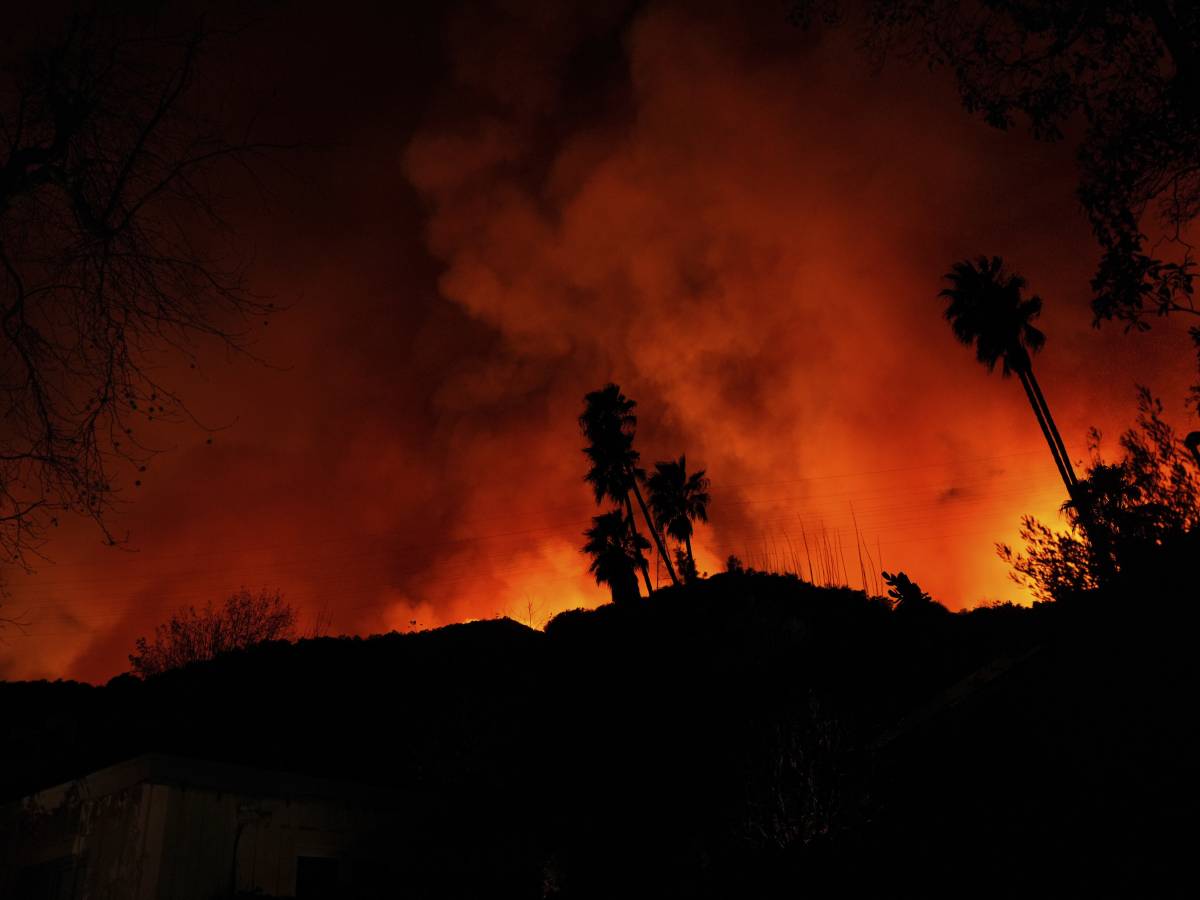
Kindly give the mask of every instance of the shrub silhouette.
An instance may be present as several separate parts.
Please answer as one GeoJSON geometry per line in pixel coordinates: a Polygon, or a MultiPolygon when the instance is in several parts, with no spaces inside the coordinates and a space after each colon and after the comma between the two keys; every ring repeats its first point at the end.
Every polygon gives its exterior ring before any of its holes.
{"type": "Polygon", "coordinates": [[[930,607],[935,604],[930,595],[923,591],[919,584],[911,580],[907,574],[901,571],[894,574],[883,570],[882,576],[888,587],[887,593],[893,609],[898,612],[905,613],[910,613],[916,610],[930,607]]]}
{"type": "Polygon", "coordinates": [[[199,661],[212,659],[219,654],[269,641],[294,637],[296,618],[294,609],[283,601],[281,593],[262,591],[256,594],[243,590],[230,596],[220,608],[214,608],[211,602],[198,612],[193,606],[176,612],[167,622],[156,627],[152,638],[139,637],[136,642],[136,652],[129,656],[132,671],[143,678],[199,661]]]}
{"type": "Polygon", "coordinates": [[[1135,426],[1121,436],[1122,459],[1108,463],[1099,456],[1100,433],[1092,430],[1092,462],[1076,490],[1076,498],[1063,506],[1070,528],[1057,533],[1033,517],[1023,518],[1021,534],[1026,546],[1024,552],[1017,552],[1007,545],[998,545],[999,555],[1013,566],[1015,580],[1030,587],[1042,599],[1061,599],[1134,578],[1150,583],[1185,583],[1189,558],[1195,553],[1200,519],[1200,474],[1185,445],[1162,418],[1162,405],[1144,386],[1138,390],[1138,414],[1135,426]]]}

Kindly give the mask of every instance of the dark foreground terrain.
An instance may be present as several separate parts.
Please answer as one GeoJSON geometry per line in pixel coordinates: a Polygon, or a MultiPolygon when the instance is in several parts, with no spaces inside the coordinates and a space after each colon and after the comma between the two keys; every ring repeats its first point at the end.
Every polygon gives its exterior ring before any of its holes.
{"type": "Polygon", "coordinates": [[[454,897],[1061,896],[1092,894],[1139,896],[1190,893],[1195,633],[1191,597],[1092,597],[1069,604],[990,608],[952,615],[935,604],[899,611],[857,592],[815,588],[790,577],[735,572],[657,594],[651,602],[561,614],[541,633],[502,619],[414,634],[270,644],[140,682],[125,675],[100,688],[71,683],[0,683],[0,800],[12,799],[140,754],[154,752],[365,782],[405,798],[386,833],[364,836],[362,851],[386,862],[382,879],[360,896],[454,897]]]}

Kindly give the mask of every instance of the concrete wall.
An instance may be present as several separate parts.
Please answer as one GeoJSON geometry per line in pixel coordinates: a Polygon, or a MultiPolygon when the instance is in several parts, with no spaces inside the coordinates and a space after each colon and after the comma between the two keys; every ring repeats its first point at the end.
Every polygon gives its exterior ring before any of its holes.
{"type": "Polygon", "coordinates": [[[131,899],[154,896],[144,878],[148,843],[155,844],[146,819],[151,807],[148,801],[150,785],[134,785],[96,796],[88,796],[85,786],[73,785],[70,789],[45,792],[7,809],[0,821],[4,834],[0,883],[0,897],[20,897],[27,890],[38,896],[57,891],[59,897],[86,897],[90,900],[131,899]]]}
{"type": "Polygon", "coordinates": [[[232,884],[239,891],[260,891],[271,896],[295,896],[298,857],[321,857],[338,859],[341,881],[346,885],[370,865],[368,843],[377,826],[378,815],[343,800],[315,798],[282,798],[222,793],[207,789],[154,786],[165,793],[165,812],[157,876],[158,892],[152,896],[161,900],[207,900],[232,884]]]}
{"type": "Polygon", "coordinates": [[[0,897],[16,897],[21,879],[41,892],[57,890],[54,900],[71,897],[93,900],[212,900],[236,890],[281,897],[295,896],[298,857],[324,857],[338,860],[338,882],[344,887],[364,882],[380,852],[373,848],[389,815],[361,789],[345,790],[325,782],[168,759],[162,764],[127,764],[45,792],[0,810],[0,897]]]}

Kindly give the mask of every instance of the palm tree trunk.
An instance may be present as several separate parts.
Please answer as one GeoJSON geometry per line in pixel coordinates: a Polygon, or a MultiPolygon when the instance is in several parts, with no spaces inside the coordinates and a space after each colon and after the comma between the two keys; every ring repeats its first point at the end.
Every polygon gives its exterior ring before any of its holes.
{"type": "Polygon", "coordinates": [[[685,544],[690,571],[698,575],[695,564],[692,545],[691,537],[690,533],[685,536],[685,544]]]}
{"type": "Polygon", "coordinates": [[[1073,473],[1068,469],[1044,415],[1043,410],[1031,385],[1028,372],[1024,369],[1019,369],[1018,374],[1029,401],[1053,456],[1057,468],[1067,490],[1070,499],[1075,500],[1073,473]]]}
{"type": "Polygon", "coordinates": [[[1052,449],[1057,449],[1056,458],[1060,460],[1060,470],[1070,498],[1078,516],[1078,521],[1094,552],[1102,581],[1109,581],[1117,574],[1112,561],[1112,548],[1111,534],[1098,526],[1092,510],[1079,491],[1078,482],[1061,436],[1049,411],[1048,406],[1030,366],[1024,373],[1028,383],[1026,388],[1032,402],[1036,400],[1039,408],[1035,409],[1048,440],[1053,442],[1052,449]]]}
{"type": "MultiPolygon", "coordinates": [[[[626,492],[625,501],[630,529],[636,536],[638,533],[635,521],[632,505],[628,492],[626,492]]],[[[652,596],[653,592],[652,583],[650,577],[648,564],[643,558],[641,567],[642,573],[647,589],[647,597],[652,596]]]]}
{"type": "Polygon", "coordinates": [[[674,570],[661,537],[651,517],[646,504],[635,479],[634,478],[632,488],[637,499],[657,548],[663,560],[672,584],[678,586],[680,582],[674,570]]]}
{"type": "Polygon", "coordinates": [[[1041,391],[1037,380],[1030,365],[1026,373],[1031,387],[1041,407],[1046,423],[1058,449],[1064,467],[1072,485],[1078,483],[1064,443],[1049,410],[1048,405],[1041,391]]]}

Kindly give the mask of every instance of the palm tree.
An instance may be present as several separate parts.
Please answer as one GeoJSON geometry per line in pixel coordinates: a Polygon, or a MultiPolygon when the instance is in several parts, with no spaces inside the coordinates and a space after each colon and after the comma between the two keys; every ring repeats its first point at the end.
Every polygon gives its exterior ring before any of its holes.
{"type": "Polygon", "coordinates": [[[1031,356],[1045,345],[1045,335],[1031,323],[1039,316],[1043,302],[1038,296],[1024,297],[1025,279],[1004,269],[1001,258],[981,256],[976,262],[967,260],[955,264],[945,277],[951,284],[938,295],[949,300],[944,314],[958,340],[964,344],[975,346],[977,359],[991,371],[1000,363],[1003,377],[1016,373],[1025,391],[1070,497],[1075,500],[1077,480],[1069,456],[1032,369],[1031,356]]]}
{"type": "MultiPolygon", "coordinates": [[[[585,409],[579,419],[581,431],[590,444],[583,450],[591,465],[585,479],[592,487],[597,504],[609,499],[625,507],[631,529],[637,534],[630,494],[637,500],[649,530],[673,584],[679,583],[661,536],[655,526],[639,487],[645,473],[639,466],[640,454],[632,447],[637,420],[633,412],[636,402],[625,397],[617,385],[610,383],[601,389],[585,395],[585,409]]],[[[647,563],[642,568],[648,591],[652,591],[647,563]]]]}
{"type": "Polygon", "coordinates": [[[709,482],[703,469],[688,475],[685,455],[681,455],[678,461],[658,462],[647,481],[649,492],[649,504],[658,527],[672,537],[686,545],[686,559],[685,580],[693,580],[696,576],[696,568],[691,540],[695,521],[707,522],[707,508],[710,501],[709,482]]]}
{"type": "Polygon", "coordinates": [[[593,526],[584,533],[588,540],[582,550],[593,558],[588,570],[595,576],[597,584],[609,584],[613,603],[636,601],[639,597],[636,569],[645,566],[644,550],[650,547],[649,542],[632,528],[632,519],[627,519],[618,509],[592,518],[593,526]]]}

